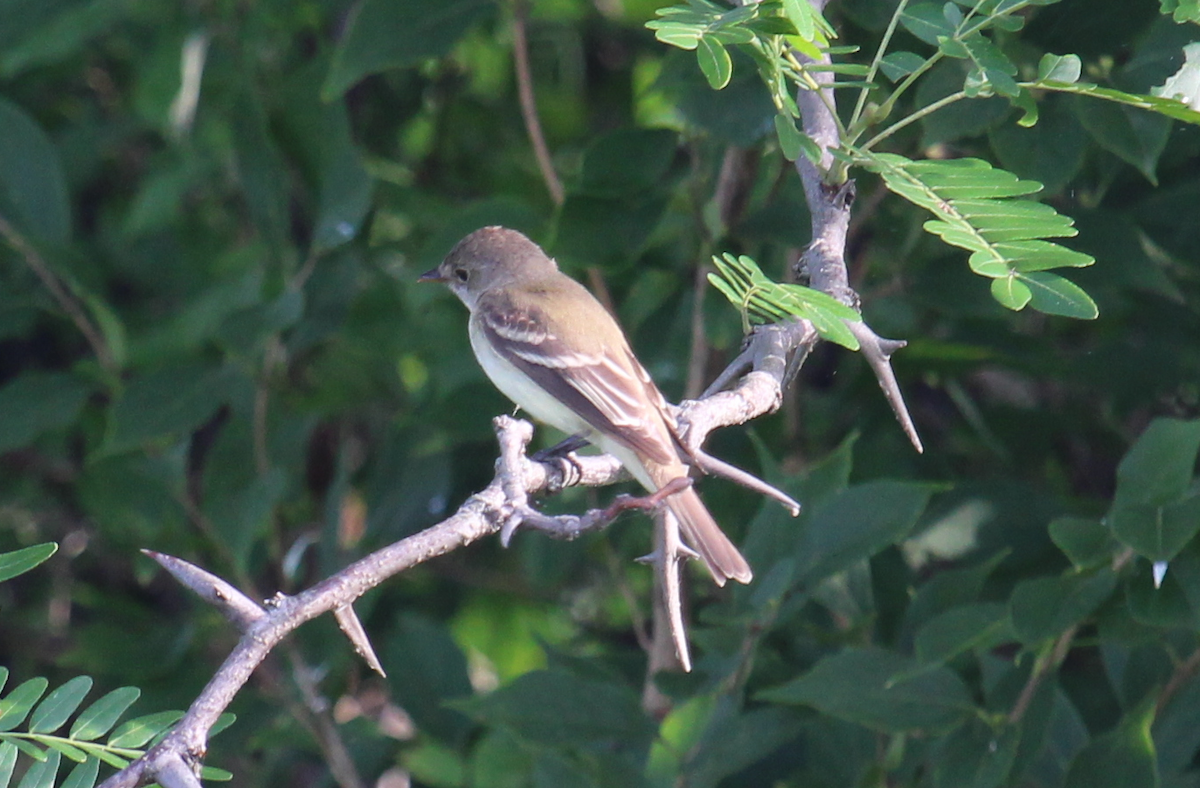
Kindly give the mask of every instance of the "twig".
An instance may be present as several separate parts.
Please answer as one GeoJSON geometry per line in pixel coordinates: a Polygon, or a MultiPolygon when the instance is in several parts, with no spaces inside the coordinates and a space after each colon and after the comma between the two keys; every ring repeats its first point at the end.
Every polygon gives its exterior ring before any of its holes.
{"type": "Polygon", "coordinates": [[[13,249],[18,252],[28,266],[41,281],[54,299],[84,336],[101,365],[106,371],[113,372],[117,371],[117,365],[109,347],[100,330],[93,324],[77,301],[60,282],[37,250],[5,217],[0,216],[0,233],[13,249]]]}
{"type": "Polygon", "coordinates": [[[1058,668],[1067,655],[1077,630],[1075,625],[1062,632],[1054,644],[1050,653],[1038,659],[1029,677],[1021,691],[1008,716],[1009,724],[1015,724],[1019,722],[1027,711],[1040,685],[1048,675],[1058,668]]]}
{"type": "MultiPolygon", "coordinates": [[[[575,456],[566,461],[537,462],[523,455],[529,424],[504,417],[495,420],[502,458],[492,483],[471,497],[448,519],[380,550],[356,562],[309,589],[294,596],[277,595],[261,617],[251,622],[243,637],[173,731],[146,754],[104,782],[104,788],[129,788],[158,779],[166,771],[177,770],[179,763],[198,762],[205,754],[208,731],[268,654],[292,630],[319,615],[345,607],[393,575],[501,531],[532,495],[573,485],[604,486],[626,477],[619,461],[608,455],[575,456]]],[[[679,410],[679,428],[698,447],[716,427],[742,423],[779,407],[789,354],[814,336],[810,325],[791,324],[757,331],[737,364],[752,369],[734,388],[696,402],[685,402],[679,410]]],[[[688,554],[682,545],[672,551],[669,544],[659,555],[677,556],[688,554]]]]}
{"type": "Polygon", "coordinates": [[[690,325],[690,333],[691,345],[684,392],[685,398],[695,398],[703,389],[703,380],[708,358],[708,344],[704,322],[704,297],[708,288],[707,273],[709,267],[701,261],[696,267],[693,275],[692,310],[690,325]]]}
{"type": "MultiPolygon", "coordinates": [[[[828,294],[857,310],[860,299],[849,283],[845,255],[851,208],[855,197],[854,182],[828,183],[826,178],[835,162],[830,151],[840,145],[840,128],[833,110],[833,97],[831,88],[823,87],[819,90],[800,90],[797,94],[797,104],[801,111],[805,133],[821,147],[822,157],[818,166],[802,155],[795,163],[802,181],[811,216],[812,240],[798,264],[806,271],[812,287],[828,294]]],[[[921,453],[923,448],[890,364],[890,355],[905,344],[901,341],[881,339],[865,322],[846,323],[859,341],[862,351],[911,443],[921,453]]],[[[823,86],[833,82],[833,72],[817,71],[813,78],[823,86]]],[[[820,62],[827,65],[831,59],[824,52],[820,62]]],[[[819,10],[825,3],[813,0],[819,10]]]]}
{"type": "Polygon", "coordinates": [[[270,460],[268,448],[268,409],[270,397],[270,379],[276,368],[284,359],[285,351],[282,343],[277,335],[268,339],[263,354],[262,368],[256,386],[253,408],[252,430],[253,440],[253,453],[256,471],[261,477],[270,471],[270,460]]]}
{"type": "Polygon", "coordinates": [[[1190,654],[1185,661],[1177,665],[1170,678],[1156,700],[1155,716],[1159,715],[1183,686],[1195,676],[1200,669],[1200,647],[1190,654]]]}
{"type": "MultiPolygon", "coordinates": [[[[644,712],[652,718],[662,720],[673,706],[672,699],[660,690],[655,680],[658,673],[677,670],[681,667],[671,630],[672,612],[668,609],[667,592],[663,585],[661,572],[655,571],[652,598],[652,629],[647,647],[647,664],[643,685],[641,704],[644,712]]],[[[654,530],[654,551],[660,554],[666,553],[664,524],[656,522],[654,530]]]]}
{"type": "Polygon", "coordinates": [[[528,45],[526,33],[527,11],[525,0],[515,0],[513,5],[512,28],[514,56],[519,100],[525,127],[535,154],[539,169],[548,191],[555,205],[561,207],[565,198],[564,190],[555,170],[538,117],[528,53],[528,45]]]}

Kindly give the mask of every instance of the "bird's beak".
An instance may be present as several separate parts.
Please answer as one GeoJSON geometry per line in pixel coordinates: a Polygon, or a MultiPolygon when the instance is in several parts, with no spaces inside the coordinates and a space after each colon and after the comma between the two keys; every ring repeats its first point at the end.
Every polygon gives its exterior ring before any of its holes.
{"type": "Polygon", "coordinates": [[[421,275],[417,280],[419,282],[430,282],[443,283],[448,281],[448,278],[442,274],[438,268],[434,268],[421,275]]]}

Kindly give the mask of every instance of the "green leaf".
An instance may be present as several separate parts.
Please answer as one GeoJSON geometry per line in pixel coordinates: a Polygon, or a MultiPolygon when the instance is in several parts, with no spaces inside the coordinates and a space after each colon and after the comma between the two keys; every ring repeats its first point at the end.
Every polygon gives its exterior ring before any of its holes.
{"type": "Polygon", "coordinates": [[[929,113],[924,113],[920,120],[922,132],[919,144],[924,147],[941,143],[951,143],[985,134],[988,130],[1001,123],[1010,113],[1013,100],[995,94],[968,60],[945,58],[931,68],[917,83],[915,103],[923,108],[961,93],[965,98],[957,98],[929,113]]]}
{"type": "Polygon", "coordinates": [[[1136,168],[1153,184],[1157,185],[1156,169],[1159,158],[1165,148],[1170,133],[1171,123],[1167,117],[1144,110],[1109,102],[1086,102],[1079,100],[1076,106],[1076,112],[1082,125],[1099,145],[1136,168]]]}
{"type": "Polygon", "coordinates": [[[1200,24],[1200,0],[1160,0],[1161,14],[1171,13],[1174,21],[1178,23],[1189,21],[1200,24]]]}
{"type": "Polygon", "coordinates": [[[472,728],[471,721],[460,712],[447,707],[447,701],[470,697],[472,693],[466,657],[443,625],[413,613],[400,615],[395,634],[379,655],[389,676],[395,696],[422,731],[439,739],[448,745],[457,747],[464,743],[472,728]]]}
{"type": "Polygon", "coordinates": [[[327,102],[337,99],[350,87],[366,76],[389,69],[415,66],[425,59],[443,57],[469,28],[493,14],[496,6],[488,0],[362,0],[355,10],[348,27],[334,53],[330,69],[322,89],[322,96],[327,102]]]}
{"type": "Polygon", "coordinates": [[[233,556],[243,561],[247,560],[257,540],[269,526],[272,512],[286,491],[287,478],[280,468],[272,467],[265,473],[254,476],[243,484],[211,491],[204,504],[204,511],[209,520],[213,523],[233,556]]]}
{"type": "Polygon", "coordinates": [[[217,718],[209,732],[209,738],[215,737],[230,727],[237,719],[237,715],[231,712],[223,712],[217,718]]]}
{"type": "Polygon", "coordinates": [[[131,761],[131,757],[135,755],[135,751],[123,750],[129,757],[123,757],[108,749],[99,745],[88,743],[76,743],[86,752],[90,758],[93,758],[116,769],[121,769],[128,765],[131,761]]]}
{"type": "Polygon", "coordinates": [[[910,4],[901,15],[900,22],[907,30],[919,39],[928,44],[935,46],[939,45],[939,38],[951,38],[956,34],[955,26],[949,22],[943,12],[941,4],[929,2],[921,2],[914,4],[910,4]]]}
{"type": "Polygon", "coordinates": [[[260,343],[299,322],[303,316],[305,308],[304,291],[297,288],[287,288],[274,300],[257,303],[229,314],[221,323],[213,337],[236,351],[250,352],[260,343]]]}
{"type": "Polygon", "coordinates": [[[1078,569],[1092,569],[1111,562],[1114,554],[1119,545],[1113,537],[1112,530],[1097,520],[1072,517],[1061,517],[1052,521],[1049,526],[1049,533],[1054,542],[1078,569]]]}
{"type": "Polygon", "coordinates": [[[793,317],[810,320],[820,336],[854,350],[860,346],[843,321],[859,322],[862,318],[856,311],[824,293],[800,285],[776,283],[768,278],[751,258],[726,253],[720,257],[712,257],[718,272],[708,275],[708,281],[738,307],[743,319],[743,331],[748,332],[752,323],[770,323],[793,317]]]}
{"type": "Polygon", "coordinates": [[[1003,166],[1021,178],[1035,180],[1044,184],[1047,192],[1054,193],[1063,189],[1081,171],[1088,146],[1086,134],[1067,100],[1054,97],[1042,102],[1036,124],[1029,127],[1013,124],[1000,124],[989,131],[989,141],[1003,166]]]}
{"type": "Polygon", "coordinates": [[[781,686],[758,693],[758,698],[769,702],[799,704],[813,707],[825,714],[887,733],[898,733],[920,730],[934,732],[949,730],[973,713],[974,708],[969,691],[957,674],[943,666],[920,672],[911,678],[893,682],[893,676],[914,673],[917,666],[912,660],[892,652],[871,648],[867,649],[850,649],[822,659],[807,673],[781,686]]]}
{"type": "Polygon", "coordinates": [[[880,61],[880,70],[886,78],[894,82],[916,71],[924,65],[926,59],[915,53],[905,51],[891,52],[880,61]]]}
{"type": "Polygon", "coordinates": [[[1007,551],[1001,551],[976,564],[957,569],[949,569],[936,574],[928,581],[920,585],[905,611],[905,629],[912,631],[941,613],[960,607],[976,603],[988,578],[996,568],[1007,556],[1007,551]]]}
{"type": "Polygon", "coordinates": [[[452,704],[485,724],[503,726],[529,742],[554,747],[594,746],[606,742],[627,746],[648,745],[655,733],[655,725],[642,711],[636,695],[627,687],[613,682],[586,679],[557,670],[542,670],[523,674],[511,683],[489,694],[452,704]]]}
{"type": "Polygon", "coordinates": [[[111,407],[111,433],[105,448],[109,452],[115,453],[135,447],[151,439],[190,432],[206,421],[231,395],[238,376],[232,368],[192,363],[165,366],[141,375],[128,382],[122,397],[111,407]]]}
{"type": "Polygon", "coordinates": [[[72,740],[85,741],[95,740],[109,731],[117,721],[140,696],[141,690],[135,687],[122,687],[113,690],[103,696],[82,711],[72,725],[69,736],[72,740]]]}
{"type": "Polygon", "coordinates": [[[9,741],[0,742],[0,788],[7,788],[14,770],[19,753],[15,745],[9,741]]]}
{"type": "Polygon", "coordinates": [[[1116,575],[1110,570],[1101,570],[1090,575],[1072,573],[1060,576],[1035,578],[1022,581],[1013,590],[1010,601],[1011,617],[1016,634],[1024,643],[1033,644],[1054,638],[1069,627],[1076,625],[1096,610],[1112,593],[1116,586],[1116,575]]]}
{"type": "Polygon", "coordinates": [[[761,708],[739,713],[735,712],[715,715],[699,741],[691,750],[695,755],[688,760],[680,777],[681,782],[692,788],[715,788],[726,777],[751,766],[794,739],[800,730],[800,721],[788,710],[777,708],[761,708]]]}
{"type": "Polygon", "coordinates": [[[183,712],[174,710],[153,713],[132,719],[119,726],[108,739],[107,745],[112,748],[140,748],[152,739],[176,723],[183,716],[183,712]]]}
{"type": "Polygon", "coordinates": [[[0,421],[0,453],[25,446],[45,432],[71,424],[75,420],[91,392],[93,387],[71,373],[26,372],[0,388],[0,413],[5,415],[0,421]]]}
{"type": "Polygon", "coordinates": [[[1037,82],[1057,82],[1067,84],[1073,84],[1079,80],[1082,70],[1082,62],[1078,56],[1071,54],[1061,56],[1047,53],[1040,60],[1037,72],[1037,82]]]}
{"type": "MultiPolygon", "coordinates": [[[[11,579],[31,570],[42,563],[54,554],[59,547],[56,543],[43,543],[0,554],[0,583],[11,579]]],[[[3,682],[0,682],[0,690],[3,686],[3,682]]]]}
{"type": "Polygon", "coordinates": [[[948,736],[938,749],[934,765],[935,785],[939,788],[994,788],[1004,784],[1014,764],[1022,738],[1020,727],[1013,725],[1004,726],[998,730],[980,718],[972,718],[948,736]]]}
{"type": "MultiPolygon", "coordinates": [[[[647,22],[646,27],[655,31],[655,38],[662,42],[688,51],[696,49],[700,39],[704,32],[704,26],[675,20],[661,19],[647,22]]],[[[657,13],[663,13],[665,9],[659,9],[657,13]]]]}
{"type": "Polygon", "coordinates": [[[705,36],[700,38],[696,52],[699,65],[709,84],[714,90],[720,90],[727,86],[732,76],[732,61],[728,52],[719,40],[712,36],[705,36]]]}
{"type": "Polygon", "coordinates": [[[996,301],[1007,308],[1016,311],[1023,309],[1029,302],[1032,296],[1029,288],[1015,275],[993,279],[990,287],[992,295],[996,301]]]}
{"type": "Polygon", "coordinates": [[[25,738],[14,738],[12,741],[22,753],[39,762],[44,762],[48,756],[48,750],[44,749],[36,744],[25,738]]]}
{"type": "Polygon", "coordinates": [[[1192,481],[1200,448],[1200,420],[1183,420],[1167,418],[1153,420],[1121,460],[1117,470],[1117,500],[1156,507],[1177,500],[1187,491],[1192,481]]]}
{"type": "Polygon", "coordinates": [[[880,480],[852,486],[816,507],[808,518],[795,557],[797,563],[796,582],[811,587],[821,580],[905,538],[923,512],[934,489],[931,485],[896,481],[880,480]]]}
{"type": "Polygon", "coordinates": [[[1016,66],[988,39],[981,34],[977,33],[961,39],[944,40],[940,45],[940,49],[949,56],[969,60],[974,66],[975,79],[989,84],[995,92],[1014,98],[1020,91],[1013,77],[1017,72],[1016,66]]]}
{"type": "Polygon", "coordinates": [[[804,135],[796,128],[794,120],[789,116],[782,114],[777,114],[774,118],[774,124],[781,151],[790,162],[798,159],[802,152],[802,139],[804,135]]]}
{"type": "Polygon", "coordinates": [[[100,761],[96,757],[91,757],[75,766],[66,779],[61,783],[60,788],[93,788],[97,781],[100,761]]]}
{"type": "Polygon", "coordinates": [[[79,707],[84,698],[91,689],[93,682],[89,676],[78,676],[71,679],[50,693],[37,707],[30,718],[29,729],[31,733],[48,734],[57,731],[79,707]]]}
{"type": "Polygon", "coordinates": [[[19,106],[0,96],[0,214],[14,223],[18,229],[36,239],[54,244],[67,244],[71,234],[71,218],[69,196],[57,149],[35,121],[19,106]]]}
{"type": "Polygon", "coordinates": [[[1091,265],[1095,258],[1041,239],[1076,235],[1073,222],[1047,205],[1030,201],[1006,199],[1033,193],[1042,187],[1037,182],[1020,180],[1012,174],[977,159],[914,162],[894,154],[872,153],[860,157],[861,164],[881,174],[888,189],[933,213],[936,218],[923,227],[950,244],[972,251],[968,264],[975,273],[991,278],[1020,280],[993,286],[993,296],[1010,308],[1020,308],[1027,303],[1042,312],[1089,319],[1096,316],[1095,303],[1079,288],[1063,278],[1039,272],[1060,266],[1077,267],[1091,265]]]}
{"type": "Polygon", "coordinates": [[[278,260],[289,245],[289,180],[286,162],[272,131],[263,103],[257,100],[247,87],[237,98],[231,125],[238,177],[246,204],[247,210],[270,254],[278,260]]]}
{"type": "Polygon", "coordinates": [[[1125,578],[1125,606],[1133,620],[1149,627],[1194,629],[1200,619],[1189,597],[1194,595],[1187,586],[1195,583],[1194,561],[1188,562],[1185,552],[1171,562],[1170,570],[1156,586],[1151,565],[1149,561],[1137,561],[1125,578]]]}
{"type": "Polygon", "coordinates": [[[50,751],[46,759],[42,761],[33,763],[18,784],[18,788],[53,788],[61,760],[60,754],[56,751],[50,751]]]}
{"type": "Polygon", "coordinates": [[[1012,637],[1007,606],[996,603],[979,603],[952,608],[927,621],[918,631],[914,641],[915,655],[922,664],[945,663],[964,653],[978,649],[989,649],[1012,637]]]}
{"type": "Polygon", "coordinates": [[[62,5],[47,4],[56,12],[46,23],[39,25],[5,48],[0,59],[0,72],[10,79],[32,68],[57,63],[83,50],[90,40],[105,33],[129,16],[135,5],[122,0],[86,0],[62,5]]]}
{"type": "Polygon", "coordinates": [[[783,9],[786,17],[795,27],[801,39],[807,42],[814,42],[822,46],[828,43],[827,37],[835,36],[834,30],[815,7],[807,0],[782,0],[783,9]]]}
{"type": "Polygon", "coordinates": [[[662,190],[679,147],[679,135],[672,130],[629,128],[613,131],[596,137],[584,152],[578,187],[572,188],[571,193],[596,197],[623,197],[644,192],[662,190]]]}
{"type": "Polygon", "coordinates": [[[1109,516],[1113,531],[1122,542],[1152,561],[1171,561],[1200,530],[1200,492],[1176,502],[1161,506],[1139,505],[1119,500],[1115,501],[1109,516]]]}
{"type": "Polygon", "coordinates": [[[370,208],[373,182],[364,165],[362,155],[354,141],[349,119],[344,101],[335,101],[321,117],[324,133],[321,138],[321,161],[320,184],[315,226],[313,232],[313,249],[310,254],[325,253],[353,239],[360,230],[370,208]]]}
{"type": "Polygon", "coordinates": [[[1154,742],[1151,736],[1151,727],[1154,717],[1154,703],[1148,703],[1144,708],[1130,713],[1112,730],[1095,738],[1073,759],[1064,784],[1065,788],[1129,788],[1134,785],[1143,788],[1156,788],[1160,783],[1154,742]]]}
{"type": "Polygon", "coordinates": [[[574,269],[596,266],[615,269],[630,265],[641,252],[660,222],[669,201],[666,192],[647,191],[636,195],[621,197],[598,197],[582,194],[569,194],[559,214],[557,234],[550,251],[559,261],[574,269]]]}
{"type": "Polygon", "coordinates": [[[1078,319],[1095,319],[1098,315],[1098,307],[1088,294],[1072,282],[1053,273],[1019,273],[1018,276],[1031,293],[1030,306],[1043,313],[1078,319]]]}
{"type": "Polygon", "coordinates": [[[30,711],[47,689],[49,682],[45,677],[37,677],[28,680],[17,686],[5,697],[0,702],[0,732],[12,730],[22,723],[30,711]]]}

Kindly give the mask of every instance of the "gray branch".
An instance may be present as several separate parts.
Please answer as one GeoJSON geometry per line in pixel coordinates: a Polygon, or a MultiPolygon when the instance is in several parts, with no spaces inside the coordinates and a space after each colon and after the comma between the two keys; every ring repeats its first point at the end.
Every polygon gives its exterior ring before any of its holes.
{"type": "MultiPolygon", "coordinates": [[[[356,599],[394,575],[503,530],[515,519],[531,516],[530,496],[553,493],[570,486],[606,486],[628,477],[618,461],[609,455],[573,455],[537,461],[526,456],[525,449],[532,429],[527,422],[500,416],[495,423],[501,454],[492,483],[462,504],[452,517],[365,557],[305,591],[293,596],[278,594],[261,607],[212,574],[167,556],[153,556],[200,596],[221,608],[245,634],[172,732],[146,754],[106,780],[101,788],[131,788],[165,778],[180,781],[180,764],[199,763],[206,753],[208,732],[266,656],[291,630],[324,613],[347,609],[356,599]]],[[[689,445],[699,447],[715,428],[744,423],[779,408],[788,370],[788,356],[797,348],[807,348],[816,337],[809,325],[762,328],[752,336],[738,364],[749,371],[732,388],[696,401],[685,401],[677,411],[680,431],[689,445]]],[[[587,515],[553,518],[537,514],[539,525],[556,520],[563,535],[571,535],[581,521],[600,528],[602,518],[587,515]]],[[[666,551],[656,565],[670,572],[688,552],[682,544],[666,551]]],[[[686,660],[686,651],[676,633],[676,647],[686,660]]]]}
{"type": "MultiPolygon", "coordinates": [[[[155,781],[171,787],[191,785],[192,767],[204,758],[210,728],[274,647],[291,631],[322,613],[347,610],[362,594],[394,575],[496,533],[510,534],[521,522],[568,537],[605,524],[607,511],[553,518],[537,513],[528,502],[532,495],[551,494],[572,485],[604,486],[626,477],[617,459],[604,455],[531,460],[525,453],[531,429],[527,423],[502,417],[495,422],[502,453],[493,480],[444,521],[367,556],[296,596],[277,595],[263,609],[211,574],[164,556],[155,556],[189,587],[217,606],[244,631],[242,638],[172,732],[143,756],[104,782],[101,788],[129,788],[155,781]]],[[[745,423],[779,408],[786,385],[818,339],[815,330],[805,320],[757,328],[741,353],[701,399],[682,403],[676,412],[679,440],[694,458],[704,456],[701,448],[713,429],[745,423]]],[[[858,304],[846,274],[845,245],[853,193],[853,183],[829,184],[824,177],[833,162],[827,151],[839,144],[831,89],[799,92],[804,131],[826,151],[820,167],[802,158],[796,163],[811,210],[813,239],[802,260],[813,286],[857,308],[858,304]]],[[[911,438],[919,445],[887,359],[901,344],[880,338],[864,325],[853,328],[878,378],[911,438]]],[[[686,546],[660,544],[650,560],[669,575],[675,572],[686,546]]],[[[688,660],[681,620],[671,626],[677,658],[688,660]]],[[[833,74],[817,71],[817,79],[826,83],[833,74]]],[[[824,0],[811,0],[820,9],[824,0]]]]}

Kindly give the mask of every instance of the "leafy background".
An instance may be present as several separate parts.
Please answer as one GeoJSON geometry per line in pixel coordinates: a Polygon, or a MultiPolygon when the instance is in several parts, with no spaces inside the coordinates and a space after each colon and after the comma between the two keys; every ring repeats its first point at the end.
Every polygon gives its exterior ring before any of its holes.
{"type": "MultiPolygon", "coordinates": [[[[490,417],[509,408],[471,359],[461,307],[442,291],[413,284],[462,234],[498,222],[530,232],[577,277],[603,285],[645,363],[671,399],[695,392],[737,351],[742,320],[696,269],[714,253],[748,254],[778,279],[809,236],[799,180],[773,140],[775,107],[736,51],[730,85],[714,93],[690,54],[661,45],[645,27],[658,2],[538,0],[527,11],[539,115],[567,194],[558,208],[540,178],[520,115],[513,73],[513,7],[480,0],[138,3],[131,0],[15,0],[0,6],[0,551],[55,540],[62,549],[40,568],[0,585],[0,659],[19,681],[94,676],[93,697],[126,684],[142,689],[135,713],[186,707],[236,638],[231,629],[137,552],[146,547],[195,561],[262,597],[305,587],[365,552],[434,523],[491,477],[490,417]],[[724,212],[713,201],[722,173],[746,176],[735,207],[724,212]]],[[[714,453],[777,480],[807,507],[799,521],[720,480],[702,485],[707,501],[756,566],[755,585],[718,592],[696,575],[692,609],[698,670],[660,681],[678,705],[660,727],[639,710],[645,660],[633,634],[648,612],[647,523],[631,516],[600,536],[565,544],[519,535],[510,551],[485,543],[432,562],[369,594],[359,610],[391,678],[376,680],[325,620],[302,629],[236,701],[236,727],[214,741],[210,760],[243,784],[328,785],[331,750],[341,741],[365,784],[386,773],[429,786],[697,785],[1195,785],[1200,608],[1195,484],[1200,368],[1200,131],[1162,117],[1069,95],[1043,95],[1038,125],[1022,129],[1002,98],[962,102],[907,128],[891,145],[909,158],[975,156],[1047,185],[1043,199],[1076,220],[1081,234],[1064,242],[1099,261],[1070,274],[1100,305],[1090,323],[1002,309],[956,251],[921,230],[928,214],[890,195],[878,176],[860,172],[849,265],[868,323],[910,344],[894,361],[927,451],[912,452],[859,356],[827,343],[807,362],[781,413],[713,437],[714,453]],[[1150,560],[1171,562],[1162,590],[1153,589],[1150,560]]],[[[1150,0],[1067,0],[1026,11],[1026,27],[995,41],[1030,76],[1044,52],[1080,54],[1088,80],[1144,94],[1175,72],[1200,27],[1175,22],[1150,0]]],[[[896,3],[844,0],[828,10],[845,43],[873,51],[896,3]]],[[[921,81],[906,111],[960,88],[965,66],[947,60],[921,81]]],[[[610,493],[575,490],[546,503],[557,512],[592,505],[610,493]]],[[[929,48],[902,28],[897,43],[919,53],[929,48]]]]}

